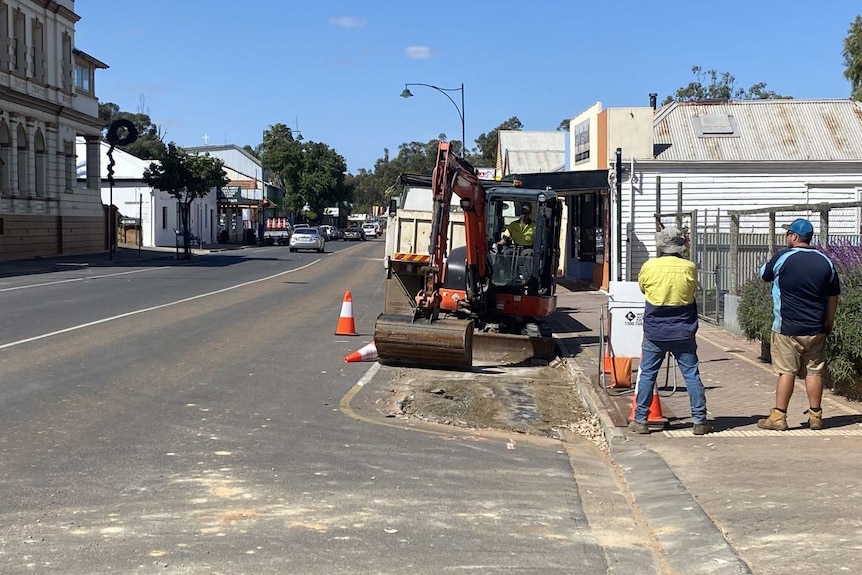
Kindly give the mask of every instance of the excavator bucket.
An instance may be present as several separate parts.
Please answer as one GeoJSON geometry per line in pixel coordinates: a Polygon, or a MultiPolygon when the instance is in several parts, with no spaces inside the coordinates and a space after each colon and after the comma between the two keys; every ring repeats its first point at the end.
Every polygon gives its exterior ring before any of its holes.
{"type": "Polygon", "coordinates": [[[427,368],[472,368],[474,322],[444,318],[433,322],[426,320],[413,321],[411,316],[392,314],[381,314],[375,323],[374,340],[380,362],[389,365],[398,365],[427,368]]]}

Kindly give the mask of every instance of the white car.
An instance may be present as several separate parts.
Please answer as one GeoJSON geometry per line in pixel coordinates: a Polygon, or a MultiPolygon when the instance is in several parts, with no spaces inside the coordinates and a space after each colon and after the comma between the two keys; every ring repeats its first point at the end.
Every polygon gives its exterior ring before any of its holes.
{"type": "Polygon", "coordinates": [[[320,253],[324,253],[325,240],[316,227],[306,227],[302,228],[295,228],[290,240],[289,247],[291,253],[301,249],[308,250],[315,250],[320,253]]]}
{"type": "Polygon", "coordinates": [[[378,229],[376,225],[372,223],[366,223],[362,225],[362,229],[365,234],[366,238],[376,238],[378,235],[378,229]]]}

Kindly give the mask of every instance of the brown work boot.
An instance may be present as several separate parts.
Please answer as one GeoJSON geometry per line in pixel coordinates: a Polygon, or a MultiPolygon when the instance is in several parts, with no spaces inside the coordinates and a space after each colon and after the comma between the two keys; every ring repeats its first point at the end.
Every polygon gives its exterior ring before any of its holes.
{"type": "Polygon", "coordinates": [[[757,422],[757,426],[762,429],[784,431],[788,430],[788,425],[786,419],[786,413],[783,413],[774,408],[771,410],[768,418],[761,419],[757,422]]]}
{"type": "Polygon", "coordinates": [[[815,412],[808,408],[804,413],[808,414],[808,425],[809,429],[814,430],[823,430],[823,414],[822,410],[815,412]]]}
{"type": "Polygon", "coordinates": [[[705,435],[711,433],[712,431],[711,425],[707,422],[703,422],[697,423],[697,422],[693,424],[693,434],[697,436],[705,435]]]}
{"type": "Polygon", "coordinates": [[[629,423],[628,428],[629,432],[636,434],[650,434],[650,430],[647,424],[639,422],[633,420],[629,423]]]}

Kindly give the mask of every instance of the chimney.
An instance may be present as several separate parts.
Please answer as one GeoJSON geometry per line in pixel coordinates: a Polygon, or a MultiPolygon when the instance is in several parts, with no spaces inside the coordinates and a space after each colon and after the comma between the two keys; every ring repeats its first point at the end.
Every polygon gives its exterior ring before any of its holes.
{"type": "Polygon", "coordinates": [[[650,107],[654,110],[656,110],[657,104],[657,98],[658,94],[656,93],[650,93],[649,95],[649,99],[650,107]]]}

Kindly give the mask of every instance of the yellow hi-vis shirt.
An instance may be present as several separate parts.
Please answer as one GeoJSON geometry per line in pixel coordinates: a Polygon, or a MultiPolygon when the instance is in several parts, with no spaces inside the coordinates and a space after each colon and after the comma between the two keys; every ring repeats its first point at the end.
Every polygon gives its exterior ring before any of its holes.
{"type": "Polygon", "coordinates": [[[523,224],[520,219],[511,223],[503,233],[504,236],[510,237],[515,244],[521,246],[528,246],[532,247],[533,243],[535,229],[535,225],[532,221],[527,224],[523,224]]]}
{"type": "Polygon", "coordinates": [[[686,339],[695,336],[698,324],[695,296],[697,285],[697,268],[693,262],[673,255],[665,255],[649,259],[642,267],[638,275],[638,284],[646,299],[643,327],[644,338],[655,341],[669,341],[686,339]]]}

